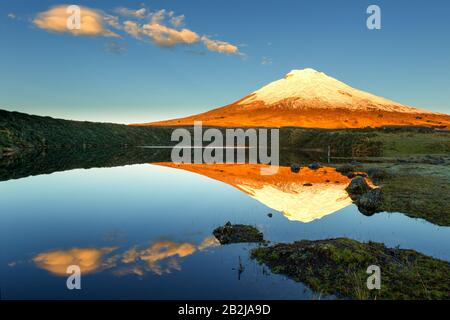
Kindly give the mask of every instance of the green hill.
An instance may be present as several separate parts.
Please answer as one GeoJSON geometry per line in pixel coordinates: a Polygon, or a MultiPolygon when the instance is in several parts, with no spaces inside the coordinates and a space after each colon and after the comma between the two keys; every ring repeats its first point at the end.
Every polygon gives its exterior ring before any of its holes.
{"type": "Polygon", "coordinates": [[[56,119],[49,117],[35,116],[17,112],[12,112],[4,110],[0,110],[0,154],[13,152],[28,148],[40,149],[45,148],[78,147],[83,148],[103,146],[148,145],[153,145],[164,144],[170,140],[171,130],[165,128],[143,127],[136,127],[124,125],[108,123],[102,123],[56,119]]]}

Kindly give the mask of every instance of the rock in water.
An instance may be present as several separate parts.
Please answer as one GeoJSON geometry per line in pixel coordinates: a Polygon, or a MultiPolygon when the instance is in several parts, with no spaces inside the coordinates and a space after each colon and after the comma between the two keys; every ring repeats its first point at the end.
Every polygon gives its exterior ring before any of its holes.
{"type": "Polygon", "coordinates": [[[366,215],[372,215],[375,213],[382,211],[381,209],[382,203],[382,192],[381,188],[375,188],[364,194],[360,197],[357,199],[356,203],[360,212],[366,215]]]}
{"type": "Polygon", "coordinates": [[[371,190],[370,186],[369,186],[364,178],[360,176],[356,176],[358,177],[353,178],[350,183],[348,187],[346,189],[349,194],[355,196],[359,196],[364,194],[371,190]]]}
{"type": "Polygon", "coordinates": [[[296,164],[292,164],[291,166],[291,170],[293,173],[297,173],[299,172],[301,168],[300,165],[296,164]]]}
{"type": "Polygon", "coordinates": [[[236,224],[234,225],[229,222],[228,221],[225,225],[217,228],[213,231],[213,234],[222,245],[227,244],[235,243],[254,242],[264,242],[263,235],[259,230],[252,226],[246,225],[236,224]]]}

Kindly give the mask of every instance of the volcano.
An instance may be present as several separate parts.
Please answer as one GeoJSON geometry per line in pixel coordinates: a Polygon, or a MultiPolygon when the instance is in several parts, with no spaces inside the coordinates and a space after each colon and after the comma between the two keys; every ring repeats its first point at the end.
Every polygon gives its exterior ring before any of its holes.
{"type": "Polygon", "coordinates": [[[404,105],[354,88],[334,78],[313,69],[308,68],[301,70],[293,70],[280,79],[269,84],[241,99],[229,105],[203,113],[183,118],[142,124],[150,126],[192,126],[195,121],[202,121],[204,126],[223,127],[290,127],[323,128],[335,129],[340,128],[354,128],[392,126],[420,126],[435,127],[446,129],[450,129],[450,115],[433,112],[404,105]]]}

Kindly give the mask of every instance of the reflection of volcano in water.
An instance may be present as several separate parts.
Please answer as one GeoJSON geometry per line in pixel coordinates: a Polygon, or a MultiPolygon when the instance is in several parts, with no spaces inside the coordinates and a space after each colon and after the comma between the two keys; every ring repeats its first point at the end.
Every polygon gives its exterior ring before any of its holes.
{"type": "Polygon", "coordinates": [[[261,169],[263,165],[257,164],[189,164],[157,163],[155,164],[180,169],[203,175],[228,184],[244,192],[265,205],[284,214],[288,219],[304,222],[310,222],[335,212],[353,203],[345,190],[350,180],[336,171],[333,167],[326,167],[316,170],[303,167],[299,173],[294,173],[287,167],[280,167],[277,174],[271,175],[261,175],[261,169]]]}

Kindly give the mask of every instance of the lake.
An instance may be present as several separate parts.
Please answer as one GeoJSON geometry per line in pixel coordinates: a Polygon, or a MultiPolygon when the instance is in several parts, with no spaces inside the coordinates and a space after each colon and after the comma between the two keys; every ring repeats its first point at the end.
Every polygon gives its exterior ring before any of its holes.
{"type": "MultiPolygon", "coordinates": [[[[34,155],[2,161],[0,173],[1,216],[0,231],[1,242],[0,261],[1,299],[323,299],[332,298],[312,291],[302,284],[276,274],[249,258],[249,252],[256,244],[236,244],[220,246],[211,233],[214,229],[228,222],[253,225],[263,232],[266,239],[272,242],[290,242],[303,239],[313,240],[346,237],[357,240],[383,242],[386,246],[413,249],[426,255],[450,261],[450,228],[438,226],[424,220],[411,218],[401,213],[380,213],[367,217],[346,197],[345,188],[349,181],[330,166],[315,171],[305,168],[297,174],[291,172],[287,164],[293,162],[291,154],[282,160],[282,166],[276,175],[263,177],[258,174],[261,165],[179,165],[168,162],[166,151],[129,149],[115,152],[68,152],[34,155]],[[77,263],[82,269],[81,290],[68,290],[66,286],[66,267],[77,263]]],[[[296,163],[309,163],[311,159],[324,160],[316,155],[300,155],[296,163]]]]}

